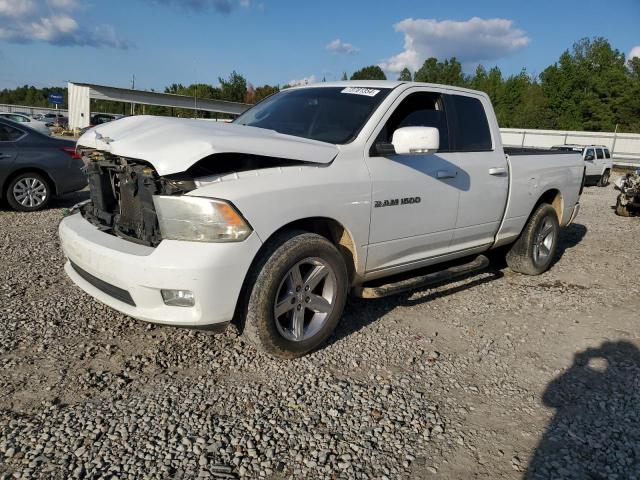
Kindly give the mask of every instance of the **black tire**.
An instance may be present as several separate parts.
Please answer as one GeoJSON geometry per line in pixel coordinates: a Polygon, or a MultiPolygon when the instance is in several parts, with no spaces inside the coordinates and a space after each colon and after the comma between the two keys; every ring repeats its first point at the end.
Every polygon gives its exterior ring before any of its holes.
{"type": "Polygon", "coordinates": [[[551,205],[543,203],[536,208],[526,224],[522,233],[506,255],[507,264],[512,271],[528,275],[538,275],[548,270],[556,254],[560,229],[556,211],[551,205]],[[541,247],[540,242],[543,225],[545,229],[550,227],[549,236],[544,237],[545,243],[541,247]],[[536,256],[536,250],[542,253],[544,248],[544,256],[540,253],[536,256]],[[546,242],[547,238],[551,241],[546,242]]]}
{"type": "MultiPolygon", "coordinates": [[[[253,269],[249,282],[250,288],[244,314],[243,336],[258,349],[273,356],[281,358],[295,358],[306,354],[320,346],[329,336],[335,328],[343,312],[348,290],[348,276],[344,259],[335,246],[325,238],[319,235],[302,231],[292,231],[281,235],[271,243],[253,269]],[[331,310],[319,324],[319,330],[307,339],[293,340],[284,336],[284,322],[290,319],[292,336],[295,309],[300,310],[299,303],[288,312],[277,318],[275,312],[276,301],[281,298],[284,282],[289,280],[291,270],[304,261],[312,258],[321,260],[328,272],[332,272],[331,284],[334,297],[331,310]]],[[[291,298],[292,303],[304,302],[304,299],[291,298]]],[[[306,312],[311,315],[316,315],[303,307],[303,318],[306,312]]],[[[293,291],[287,295],[294,297],[298,295],[293,291]]],[[[321,283],[318,288],[326,288],[321,283]]]]}
{"type": "Polygon", "coordinates": [[[610,176],[610,172],[607,168],[603,173],[599,180],[598,179],[597,186],[600,187],[606,187],[609,183],[610,176]]]}
{"type": "Polygon", "coordinates": [[[23,172],[12,179],[7,186],[5,193],[8,204],[16,211],[29,212],[40,210],[46,207],[49,203],[53,194],[53,188],[49,179],[38,173],[34,172],[23,172]],[[33,180],[37,181],[38,188],[38,198],[40,198],[40,192],[44,192],[44,198],[35,202],[29,202],[28,199],[25,205],[21,200],[15,190],[17,185],[22,185],[26,182],[29,183],[33,180]]]}

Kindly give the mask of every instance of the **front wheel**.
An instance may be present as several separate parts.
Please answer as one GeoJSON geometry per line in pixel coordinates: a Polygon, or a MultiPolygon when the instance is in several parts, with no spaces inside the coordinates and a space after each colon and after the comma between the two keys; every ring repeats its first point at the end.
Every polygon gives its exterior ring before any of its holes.
{"type": "Polygon", "coordinates": [[[597,186],[601,187],[605,187],[609,184],[610,176],[610,172],[609,170],[605,170],[599,180],[597,184],[597,186]]]}
{"type": "Polygon", "coordinates": [[[334,330],[342,314],[346,300],[348,283],[347,270],[342,256],[334,245],[322,236],[304,232],[291,232],[282,237],[269,248],[255,268],[253,283],[246,306],[243,334],[253,345],[267,353],[279,358],[293,358],[301,356],[320,346],[334,330]]]}
{"type": "Polygon", "coordinates": [[[548,270],[556,254],[559,235],[559,223],[555,209],[551,205],[542,203],[537,207],[525,226],[520,236],[506,255],[507,264],[511,270],[528,275],[538,275],[548,270]]]}

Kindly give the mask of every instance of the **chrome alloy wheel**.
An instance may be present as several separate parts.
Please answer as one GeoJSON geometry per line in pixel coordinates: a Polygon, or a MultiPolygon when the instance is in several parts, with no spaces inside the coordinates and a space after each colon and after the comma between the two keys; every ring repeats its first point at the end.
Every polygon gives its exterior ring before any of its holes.
{"type": "Polygon", "coordinates": [[[533,249],[533,260],[536,265],[544,264],[548,259],[551,254],[551,250],[555,239],[555,232],[553,224],[549,218],[545,217],[538,228],[534,238],[533,249]]]}
{"type": "Polygon", "coordinates": [[[278,331],[285,339],[293,341],[304,341],[314,336],[323,327],[335,306],[337,293],[337,279],[329,263],[320,258],[310,257],[304,259],[296,264],[287,272],[277,291],[274,307],[274,316],[278,331]]]}
{"type": "Polygon", "coordinates": [[[37,207],[44,203],[48,195],[47,187],[43,182],[36,178],[30,177],[26,177],[19,180],[13,187],[13,195],[16,201],[22,205],[29,208],[37,207]]]}

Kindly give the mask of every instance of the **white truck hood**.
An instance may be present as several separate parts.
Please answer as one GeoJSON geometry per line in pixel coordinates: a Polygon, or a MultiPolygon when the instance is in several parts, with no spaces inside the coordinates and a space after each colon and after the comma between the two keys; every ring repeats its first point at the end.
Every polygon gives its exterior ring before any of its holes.
{"type": "Polygon", "coordinates": [[[108,152],[114,155],[147,161],[153,165],[159,175],[183,172],[203,158],[216,153],[241,153],[297,160],[312,163],[328,164],[335,158],[339,151],[336,145],[279,133],[272,130],[213,121],[152,116],[132,116],[95,127],[84,133],[78,140],[77,145],[108,152]]]}

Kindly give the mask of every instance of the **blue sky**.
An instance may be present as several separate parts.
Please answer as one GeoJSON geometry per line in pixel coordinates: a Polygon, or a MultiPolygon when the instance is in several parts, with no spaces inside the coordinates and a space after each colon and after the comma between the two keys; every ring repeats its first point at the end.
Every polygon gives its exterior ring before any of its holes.
{"type": "Polygon", "coordinates": [[[392,2],[350,1],[297,2],[286,0],[113,0],[109,1],[55,0],[0,0],[0,88],[29,84],[39,86],[62,85],[68,80],[130,87],[132,74],[136,75],[136,87],[160,89],[171,83],[217,83],[217,78],[236,70],[255,85],[278,84],[309,78],[332,80],[366,65],[381,64],[393,79],[405,64],[413,70],[428,56],[458,56],[470,72],[477,63],[497,65],[507,74],[515,73],[525,66],[530,73],[539,73],[575,41],[586,36],[602,35],[623,53],[640,52],[640,0],[557,0],[553,1],[399,0],[392,2]]]}

